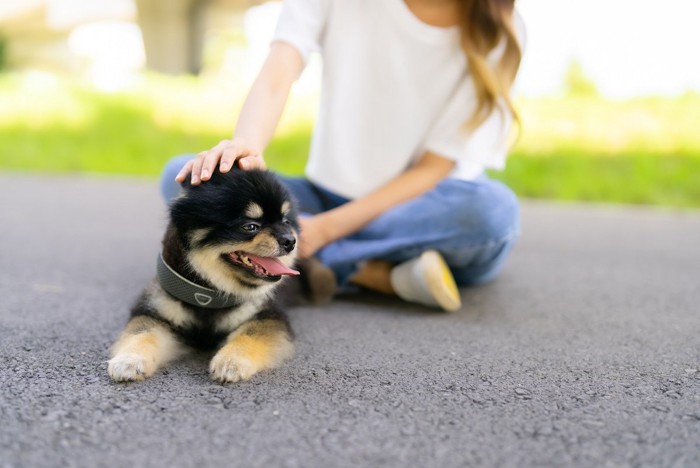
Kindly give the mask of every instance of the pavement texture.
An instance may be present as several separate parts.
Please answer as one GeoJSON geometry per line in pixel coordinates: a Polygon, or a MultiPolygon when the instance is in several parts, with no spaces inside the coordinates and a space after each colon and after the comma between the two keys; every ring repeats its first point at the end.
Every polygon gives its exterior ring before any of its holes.
{"type": "Polygon", "coordinates": [[[223,386],[209,380],[206,355],[191,356],[139,384],[114,384],[106,374],[107,350],[127,320],[129,306],[152,275],[166,215],[153,180],[136,179],[32,176],[0,173],[0,467],[200,467],[218,466],[263,467],[414,467],[645,466],[700,467],[700,212],[523,202],[523,236],[499,279],[487,285],[462,290],[464,308],[455,314],[436,313],[385,298],[367,295],[343,296],[326,308],[300,307],[289,311],[298,337],[296,357],[285,366],[239,384],[223,386]]]}

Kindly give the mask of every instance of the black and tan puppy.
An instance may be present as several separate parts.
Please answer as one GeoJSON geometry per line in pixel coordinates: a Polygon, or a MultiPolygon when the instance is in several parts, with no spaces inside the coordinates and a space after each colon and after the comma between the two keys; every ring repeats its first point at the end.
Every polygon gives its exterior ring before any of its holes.
{"type": "Polygon", "coordinates": [[[114,381],[137,381],[151,376],[162,366],[192,348],[216,351],[210,363],[210,372],[213,379],[222,382],[245,380],[262,370],[273,368],[292,355],[294,350],[291,330],[285,316],[275,305],[273,292],[283,276],[298,274],[291,268],[295,260],[298,228],[294,207],[287,191],[275,177],[266,171],[235,169],[225,174],[215,173],[211,180],[198,186],[183,184],[183,193],[170,207],[170,222],[164,237],[162,254],[158,258],[158,274],[133,308],[128,325],[113,347],[107,371],[114,381]]]}

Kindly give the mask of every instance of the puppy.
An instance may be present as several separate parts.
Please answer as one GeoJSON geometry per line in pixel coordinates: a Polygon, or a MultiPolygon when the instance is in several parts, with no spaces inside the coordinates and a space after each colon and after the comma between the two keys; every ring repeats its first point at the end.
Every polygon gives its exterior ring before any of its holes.
{"type": "Polygon", "coordinates": [[[209,367],[212,378],[222,383],[246,380],[260,371],[275,367],[294,353],[293,333],[284,314],[275,305],[272,294],[284,276],[298,274],[292,267],[296,257],[295,247],[299,230],[294,206],[287,191],[273,175],[265,171],[234,169],[224,174],[217,171],[210,180],[198,186],[183,183],[183,194],[170,206],[170,221],[164,236],[162,252],[157,258],[158,276],[145,290],[133,308],[128,325],[112,348],[107,371],[114,381],[139,381],[151,376],[161,367],[191,348],[215,351],[209,367]]]}

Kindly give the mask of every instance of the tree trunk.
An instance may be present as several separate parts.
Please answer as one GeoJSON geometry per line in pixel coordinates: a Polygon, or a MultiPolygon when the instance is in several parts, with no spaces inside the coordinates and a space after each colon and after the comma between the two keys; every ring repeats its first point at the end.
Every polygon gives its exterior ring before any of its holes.
{"type": "Polygon", "coordinates": [[[152,70],[169,74],[196,74],[200,72],[202,65],[202,55],[204,42],[205,18],[206,7],[209,0],[136,0],[138,11],[138,20],[142,33],[146,55],[147,67],[152,70]]]}

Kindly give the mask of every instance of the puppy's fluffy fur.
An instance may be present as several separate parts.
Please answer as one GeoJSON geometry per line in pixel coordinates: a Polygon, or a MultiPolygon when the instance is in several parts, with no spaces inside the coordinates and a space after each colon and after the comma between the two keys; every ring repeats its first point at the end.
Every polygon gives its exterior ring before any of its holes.
{"type": "Polygon", "coordinates": [[[177,273],[191,282],[226,293],[237,300],[231,308],[205,309],[179,300],[164,290],[157,279],[148,286],[131,311],[131,317],[126,328],[112,348],[112,356],[108,364],[108,373],[114,381],[138,381],[153,375],[159,368],[191,348],[216,351],[210,363],[210,372],[213,379],[222,382],[245,380],[262,370],[275,367],[294,353],[292,331],[282,311],[275,305],[272,293],[283,277],[269,272],[257,259],[273,257],[284,266],[273,270],[293,266],[296,255],[295,245],[299,229],[293,204],[287,191],[275,177],[266,171],[235,169],[225,174],[216,172],[211,180],[197,186],[183,183],[183,194],[174,201],[170,209],[170,221],[163,240],[162,258],[177,273]]]}

